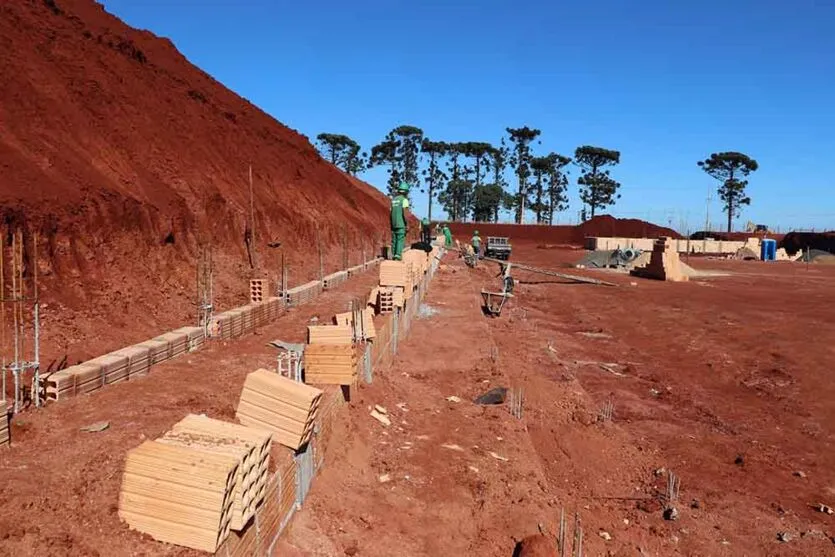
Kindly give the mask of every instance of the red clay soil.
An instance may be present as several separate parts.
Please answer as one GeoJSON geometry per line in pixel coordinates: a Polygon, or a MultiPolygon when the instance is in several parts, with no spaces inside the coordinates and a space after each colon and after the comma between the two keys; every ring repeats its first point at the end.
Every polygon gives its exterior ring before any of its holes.
{"type": "Polygon", "coordinates": [[[158,542],[127,527],[116,514],[125,454],[145,440],[156,438],[189,413],[204,413],[211,417],[232,421],[246,374],[260,367],[274,368],[277,351],[265,344],[273,339],[304,343],[308,321],[315,316],[322,322],[341,312],[355,296],[364,295],[377,283],[376,273],[369,272],[349,281],[334,291],[325,292],[311,304],[288,310],[276,321],[240,339],[227,342],[212,341],[203,349],[154,367],[149,376],[106,387],[92,394],[53,403],[43,409],[19,415],[12,422],[12,447],[0,449],[0,557],[121,557],[130,555],[196,557],[207,553],[158,542]],[[110,422],[107,429],[94,434],[80,431],[83,426],[103,421],[110,422]]]}
{"type": "MultiPolygon", "coordinates": [[[[519,272],[516,294],[498,319],[481,315],[479,290],[498,286],[492,265],[470,270],[453,260],[437,274],[426,303],[438,313],[416,321],[391,370],[375,372],[374,383],[362,390],[343,415],[305,507],[294,521],[282,547],[300,555],[452,555],[511,556],[520,541],[543,532],[553,541],[561,508],[566,510],[568,539],[572,539],[574,511],[581,517],[586,555],[754,555],[835,555],[834,518],[811,507],[835,504],[835,385],[829,378],[835,343],[835,312],[830,308],[835,270],[796,264],[700,260],[692,265],[721,269],[730,274],[683,283],[663,283],[610,272],[576,271],[616,282],[618,287],[567,284],[519,272]],[[521,387],[525,394],[523,420],[515,420],[504,407],[478,407],[469,401],[493,386],[521,387]],[[681,480],[675,522],[662,517],[666,482],[671,471],[681,480]],[[373,404],[385,406],[393,423],[387,429],[367,415],[373,404]],[[614,407],[612,421],[599,418],[607,401],[614,407]]],[[[518,261],[556,269],[576,252],[536,249],[534,243],[521,242],[513,257],[518,261]]]]}
{"type": "Polygon", "coordinates": [[[660,236],[675,238],[681,237],[676,231],[637,219],[620,219],[607,215],[600,215],[576,226],[564,225],[551,226],[481,223],[449,223],[453,235],[469,240],[475,230],[479,230],[480,236],[510,236],[511,242],[521,240],[534,241],[551,244],[559,244],[584,245],[586,237],[656,238],[660,236]]]}
{"type": "MultiPolygon", "coordinates": [[[[0,3],[0,229],[8,247],[9,233],[20,228],[27,237],[26,272],[32,276],[32,234],[39,231],[38,264],[44,307],[43,365],[67,355],[71,363],[195,320],[195,278],[198,241],[214,247],[216,306],[224,309],[242,301],[250,275],[278,277],[282,254],[289,265],[291,284],[301,284],[318,274],[317,240],[321,238],[328,273],[342,268],[343,235],[356,265],[362,248],[370,255],[387,232],[387,202],[384,194],[344,174],[321,159],[306,138],[275,120],[189,63],[168,40],[129,27],[91,0],[23,0],[0,3]],[[255,270],[251,270],[244,240],[250,204],[247,169],[252,164],[255,223],[255,270]],[[270,242],[281,242],[281,248],[268,248],[270,242]]],[[[11,276],[6,249],[6,277],[11,276]]]]}

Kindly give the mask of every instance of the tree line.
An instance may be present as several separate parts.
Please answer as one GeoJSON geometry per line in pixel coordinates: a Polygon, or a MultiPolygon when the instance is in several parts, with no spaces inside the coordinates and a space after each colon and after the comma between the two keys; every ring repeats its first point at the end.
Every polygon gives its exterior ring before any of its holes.
{"type": "MultiPolygon", "coordinates": [[[[553,152],[537,155],[533,144],[540,145],[541,130],[526,126],[506,129],[506,135],[497,146],[486,142],[449,142],[432,140],[419,127],[404,125],[392,129],[381,142],[364,153],[356,141],[343,134],[322,133],[317,136],[318,147],[323,157],[352,176],[375,167],[386,167],[388,193],[392,195],[400,181],[405,181],[428,196],[428,219],[432,219],[433,204],[440,203],[451,221],[498,222],[501,209],[511,211],[517,223],[521,223],[526,211],[532,212],[538,224],[553,224],[555,214],[568,209],[569,176],[573,167],[578,170],[577,182],[584,220],[616,202],[621,185],[610,173],[620,162],[620,151],[585,144],[576,148],[572,157],[553,152]],[[506,177],[509,170],[512,178],[515,191],[506,177]]],[[[757,169],[757,162],[741,153],[715,153],[697,165],[720,182],[719,193],[728,214],[728,228],[742,205],[751,204],[745,193],[746,181],[741,179],[757,169]]]]}

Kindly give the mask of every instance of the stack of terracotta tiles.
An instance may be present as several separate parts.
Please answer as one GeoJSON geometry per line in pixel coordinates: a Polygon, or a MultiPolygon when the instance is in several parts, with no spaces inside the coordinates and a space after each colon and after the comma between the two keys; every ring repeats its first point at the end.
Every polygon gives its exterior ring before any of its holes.
{"type": "Polygon", "coordinates": [[[241,424],[274,432],[273,440],[295,451],[307,443],[313,431],[313,425],[321,398],[322,391],[313,387],[286,378],[265,369],[259,369],[249,374],[246,378],[237,409],[237,417],[241,424]]]}
{"type": "Polygon", "coordinates": [[[687,281],[689,277],[682,272],[679,255],[672,242],[668,237],[660,237],[654,243],[649,263],[643,267],[636,268],[631,271],[631,274],[647,278],[651,278],[668,281],[687,281]]]}
{"type": "Polygon", "coordinates": [[[268,431],[225,422],[198,415],[189,415],[174,426],[157,441],[162,443],[191,448],[216,454],[227,454],[235,457],[238,461],[236,484],[232,493],[233,504],[230,525],[233,530],[241,530],[254,515],[257,506],[264,498],[268,476],[268,462],[272,434],[268,431]]]}
{"type": "Polygon", "coordinates": [[[155,441],[147,441],[127,454],[119,500],[119,516],[132,528],[145,533],[160,541],[181,545],[213,553],[229,534],[233,516],[234,495],[237,484],[240,460],[237,456],[155,441]]]}
{"type": "Polygon", "coordinates": [[[308,343],[305,347],[304,356],[304,372],[305,382],[311,384],[324,384],[351,385],[356,382],[357,373],[356,369],[357,363],[356,351],[353,344],[353,326],[348,323],[338,325],[308,326],[308,343]]]}

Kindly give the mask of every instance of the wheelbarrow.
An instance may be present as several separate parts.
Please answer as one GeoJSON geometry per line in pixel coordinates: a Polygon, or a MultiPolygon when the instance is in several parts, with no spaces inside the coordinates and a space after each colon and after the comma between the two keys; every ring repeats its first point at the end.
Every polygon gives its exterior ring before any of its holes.
{"type": "Polygon", "coordinates": [[[484,303],[483,304],[484,311],[489,315],[494,317],[499,316],[504,305],[508,298],[514,297],[512,293],[506,292],[494,292],[482,290],[481,293],[484,303]]]}

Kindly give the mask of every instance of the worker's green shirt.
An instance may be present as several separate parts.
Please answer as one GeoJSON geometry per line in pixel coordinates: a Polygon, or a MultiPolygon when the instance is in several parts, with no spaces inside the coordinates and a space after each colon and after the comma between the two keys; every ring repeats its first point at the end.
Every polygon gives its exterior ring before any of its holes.
{"type": "Polygon", "coordinates": [[[405,209],[409,209],[409,201],[404,195],[397,195],[392,199],[391,214],[391,226],[392,230],[401,229],[406,229],[407,225],[405,215],[405,209]]]}
{"type": "Polygon", "coordinates": [[[481,240],[480,236],[473,236],[472,240],[471,241],[472,245],[476,247],[480,246],[481,242],[481,240]]]}

